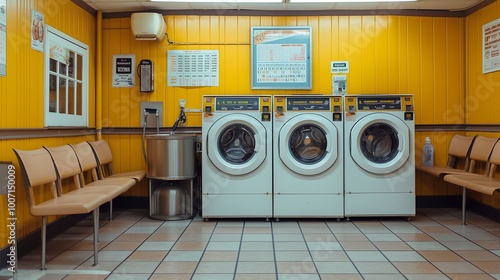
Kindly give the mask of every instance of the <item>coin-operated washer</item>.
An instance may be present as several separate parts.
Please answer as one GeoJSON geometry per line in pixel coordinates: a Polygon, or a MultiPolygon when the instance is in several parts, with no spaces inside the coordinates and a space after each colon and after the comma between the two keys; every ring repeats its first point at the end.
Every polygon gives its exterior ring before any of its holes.
{"type": "MultiPolygon", "coordinates": [[[[195,185],[197,174],[195,166],[195,157],[196,135],[192,134],[174,134],[178,124],[185,121],[185,116],[182,109],[181,113],[173,127],[172,133],[168,134],[158,134],[144,135],[147,149],[147,157],[145,152],[145,157],[147,164],[147,177],[149,181],[149,217],[153,219],[164,220],[175,220],[188,219],[194,216],[194,207],[195,185]]],[[[145,114],[145,123],[147,123],[148,114],[145,114]]]]}

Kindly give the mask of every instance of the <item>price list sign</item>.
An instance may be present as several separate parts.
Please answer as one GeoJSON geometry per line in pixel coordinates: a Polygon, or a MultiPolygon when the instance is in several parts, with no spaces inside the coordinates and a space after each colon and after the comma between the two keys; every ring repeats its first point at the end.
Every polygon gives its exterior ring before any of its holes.
{"type": "Polygon", "coordinates": [[[252,89],[312,89],[311,56],[311,27],[252,27],[251,34],[252,78],[252,89]]]}
{"type": "Polygon", "coordinates": [[[168,86],[182,86],[186,87],[193,86],[219,86],[219,54],[218,50],[173,50],[168,52],[168,86]]]}
{"type": "Polygon", "coordinates": [[[483,26],[483,73],[487,73],[500,70],[500,18],[483,26]]]}

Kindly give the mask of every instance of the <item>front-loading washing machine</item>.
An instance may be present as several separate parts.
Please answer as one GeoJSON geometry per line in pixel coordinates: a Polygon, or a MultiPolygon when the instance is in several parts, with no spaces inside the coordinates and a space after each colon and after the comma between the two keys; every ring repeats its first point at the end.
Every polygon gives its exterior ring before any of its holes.
{"type": "Polygon", "coordinates": [[[203,96],[202,141],[202,217],[206,218],[247,217],[263,217],[267,219],[272,216],[272,96],[203,96]]]}
{"type": "Polygon", "coordinates": [[[273,96],[274,115],[273,122],[273,136],[274,204],[274,217],[277,219],[285,217],[343,217],[343,133],[342,110],[342,97],[338,96],[314,95],[293,95],[289,96],[273,96]]]}
{"type": "Polygon", "coordinates": [[[345,148],[344,158],[345,178],[345,217],[362,216],[414,216],[416,211],[415,204],[415,186],[414,141],[415,137],[413,99],[413,95],[360,95],[356,96],[345,96],[344,102],[345,148]]]}

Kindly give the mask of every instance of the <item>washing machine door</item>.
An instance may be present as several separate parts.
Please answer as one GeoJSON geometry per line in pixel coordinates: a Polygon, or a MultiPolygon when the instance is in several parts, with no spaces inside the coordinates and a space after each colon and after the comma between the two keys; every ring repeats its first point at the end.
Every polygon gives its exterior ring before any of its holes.
{"type": "Polygon", "coordinates": [[[207,134],[207,144],[205,148],[209,159],[218,169],[225,173],[232,175],[242,175],[247,174],[255,170],[263,163],[266,158],[266,146],[267,132],[265,127],[255,118],[245,114],[236,113],[224,116],[213,123],[207,134]]]}
{"type": "Polygon", "coordinates": [[[374,113],[364,117],[355,123],[350,132],[350,153],[353,160],[363,169],[369,172],[377,174],[387,174],[398,170],[409,159],[410,151],[410,131],[407,125],[399,118],[393,115],[386,113],[374,113]]]}
{"type": "Polygon", "coordinates": [[[322,173],[332,166],[336,162],[338,155],[338,131],[334,124],[326,118],[320,115],[310,113],[295,116],[286,122],[282,127],[279,133],[278,144],[280,160],[291,170],[302,175],[314,175],[322,173]]]}

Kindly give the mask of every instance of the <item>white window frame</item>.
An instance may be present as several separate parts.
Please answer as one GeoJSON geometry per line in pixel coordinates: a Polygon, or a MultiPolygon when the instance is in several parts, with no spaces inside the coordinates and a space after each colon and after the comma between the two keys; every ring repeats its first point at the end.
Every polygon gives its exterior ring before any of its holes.
{"type": "MultiPolygon", "coordinates": [[[[87,45],[49,26],[48,25],[45,32],[44,53],[44,127],[62,126],[71,127],[88,127],[88,72],[88,63],[89,57],[87,45]],[[66,102],[66,112],[50,112],[50,63],[51,55],[50,48],[55,45],[56,44],[73,52],[82,56],[81,81],[82,88],[81,97],[81,115],[73,114],[68,114],[68,107],[67,103],[69,98],[66,96],[65,100],[66,102]]],[[[56,97],[56,108],[59,108],[59,103],[60,99],[56,97]]],[[[75,72],[73,82],[76,83],[77,76],[75,72]]],[[[66,76],[68,84],[73,79],[66,76]]],[[[76,103],[73,107],[75,112],[77,110],[76,103]]],[[[54,73],[52,75],[58,75],[60,74],[54,73]]],[[[76,95],[74,98],[76,102],[76,95]]]]}

